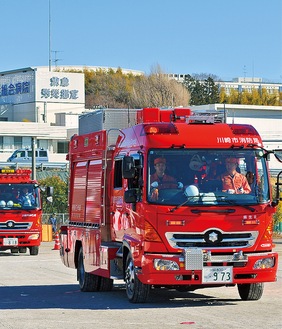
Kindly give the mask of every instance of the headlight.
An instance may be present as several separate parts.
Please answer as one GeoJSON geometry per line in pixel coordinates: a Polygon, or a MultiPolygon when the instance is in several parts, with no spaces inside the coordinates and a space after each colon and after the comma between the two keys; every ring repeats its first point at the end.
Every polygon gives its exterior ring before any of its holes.
{"type": "Polygon", "coordinates": [[[28,239],[31,240],[35,240],[39,239],[39,236],[41,235],[37,234],[33,234],[29,236],[28,239]]]}
{"type": "Polygon", "coordinates": [[[162,259],[154,259],[154,268],[157,270],[170,270],[174,271],[175,270],[179,270],[179,268],[178,264],[174,261],[162,259]]]}
{"type": "Polygon", "coordinates": [[[254,269],[261,269],[270,268],[274,267],[274,262],[275,262],[273,257],[269,257],[271,258],[266,258],[257,260],[254,265],[254,269]]]}

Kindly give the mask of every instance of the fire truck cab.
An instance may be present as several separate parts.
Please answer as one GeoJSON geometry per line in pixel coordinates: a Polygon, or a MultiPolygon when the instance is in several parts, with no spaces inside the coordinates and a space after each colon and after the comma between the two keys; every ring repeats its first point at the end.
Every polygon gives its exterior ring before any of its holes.
{"type": "Polygon", "coordinates": [[[31,170],[25,169],[2,168],[0,171],[0,250],[6,250],[10,249],[12,253],[25,253],[29,249],[31,255],[37,255],[39,251],[39,247],[41,242],[41,237],[42,229],[41,220],[42,212],[40,196],[40,191],[37,181],[30,179],[31,170]]]}
{"type": "MultiPolygon", "coordinates": [[[[167,287],[185,291],[208,287],[237,285],[240,297],[244,300],[258,300],[262,295],[264,282],[276,281],[278,255],[272,249],[273,214],[279,199],[272,200],[267,151],[263,147],[262,140],[255,128],[249,125],[223,123],[219,116],[193,112],[189,109],[169,109],[147,108],[136,112],[136,124],[120,130],[115,144],[108,144],[110,130],[102,130],[82,135],[76,135],[71,139],[68,158],[70,162],[70,189],[69,193],[70,225],[61,227],[61,259],[66,266],[77,269],[77,276],[81,291],[106,291],[112,288],[114,279],[124,279],[128,300],[134,303],[144,302],[148,299],[150,288],[167,287]]],[[[277,180],[277,190],[281,186],[279,173],[277,180]]]]}

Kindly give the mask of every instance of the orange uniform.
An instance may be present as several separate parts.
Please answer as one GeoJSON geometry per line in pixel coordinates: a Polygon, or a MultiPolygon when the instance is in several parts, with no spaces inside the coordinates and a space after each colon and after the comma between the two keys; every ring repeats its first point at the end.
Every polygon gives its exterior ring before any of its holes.
{"type": "Polygon", "coordinates": [[[158,189],[164,189],[173,188],[177,188],[177,184],[178,186],[176,179],[170,176],[165,174],[161,177],[160,177],[155,173],[151,175],[150,180],[152,182],[157,182],[158,184],[158,189]]]}
{"type": "Polygon", "coordinates": [[[222,175],[221,176],[222,186],[222,190],[225,192],[229,190],[234,190],[235,195],[236,194],[245,193],[250,193],[251,189],[245,176],[237,172],[233,175],[226,173],[222,175]]]}

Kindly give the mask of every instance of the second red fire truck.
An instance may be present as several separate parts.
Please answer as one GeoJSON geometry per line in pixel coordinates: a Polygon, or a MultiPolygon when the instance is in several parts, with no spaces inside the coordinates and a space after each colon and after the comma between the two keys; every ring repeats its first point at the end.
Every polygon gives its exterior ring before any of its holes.
{"type": "Polygon", "coordinates": [[[134,303],[144,302],[148,299],[150,288],[165,287],[186,291],[209,287],[237,285],[240,297],[244,300],[257,300],[263,295],[263,282],[272,282],[276,280],[278,256],[273,250],[272,234],[273,230],[272,216],[279,201],[280,172],[277,179],[277,193],[273,201],[268,167],[269,153],[264,149],[260,135],[251,125],[227,124],[210,115],[193,114],[190,109],[167,109],[150,108],[136,111],[136,124],[120,130],[114,143],[109,143],[111,130],[102,130],[75,136],[71,139],[68,158],[70,162],[69,225],[61,227],[61,258],[64,264],[77,270],[77,277],[81,291],[102,291],[111,290],[115,279],[124,279],[128,300],[134,303]],[[227,162],[232,162],[237,173],[227,179],[223,178],[227,169],[227,162]],[[157,164],[162,162],[163,174],[156,178],[157,164]]]}
{"type": "Polygon", "coordinates": [[[40,196],[40,190],[37,181],[31,179],[31,169],[14,169],[9,167],[0,169],[0,250],[6,250],[10,249],[12,253],[25,253],[29,249],[30,255],[37,255],[39,251],[39,247],[41,242],[42,228],[41,218],[42,216],[42,210],[40,196]]]}

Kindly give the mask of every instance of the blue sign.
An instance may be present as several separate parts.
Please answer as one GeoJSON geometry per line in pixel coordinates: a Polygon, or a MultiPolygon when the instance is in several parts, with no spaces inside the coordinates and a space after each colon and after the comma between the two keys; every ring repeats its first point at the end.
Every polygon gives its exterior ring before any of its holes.
{"type": "Polygon", "coordinates": [[[26,94],[30,92],[30,82],[17,82],[19,83],[11,84],[13,83],[7,84],[3,84],[1,87],[0,96],[8,96],[13,95],[26,94]]]}

